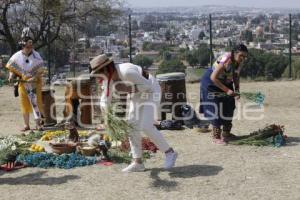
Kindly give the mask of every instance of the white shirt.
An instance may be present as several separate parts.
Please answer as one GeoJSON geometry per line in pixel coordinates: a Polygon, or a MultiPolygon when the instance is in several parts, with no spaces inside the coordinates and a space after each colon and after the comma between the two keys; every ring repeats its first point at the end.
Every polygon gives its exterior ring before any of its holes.
{"type": "Polygon", "coordinates": [[[37,68],[39,68],[43,66],[43,60],[40,55],[39,53],[34,50],[32,52],[29,56],[26,56],[21,50],[17,52],[9,59],[9,60],[7,64],[10,65],[19,73],[26,76],[31,76],[35,73],[37,68]]]}
{"type": "MultiPolygon", "coordinates": [[[[137,88],[139,92],[132,94],[130,95],[141,96],[143,92],[144,93],[152,93],[156,91],[156,84],[152,83],[154,82],[149,79],[151,78],[147,79],[142,75],[142,68],[139,66],[129,63],[123,63],[115,66],[119,77],[122,82],[123,82],[133,86],[134,84],[137,88]]],[[[100,105],[102,109],[106,108],[108,104],[110,104],[113,94],[113,88],[114,82],[112,81],[110,82],[109,91],[109,96],[107,96],[107,80],[104,80],[103,83],[102,87],[103,91],[100,100],[100,105]]],[[[151,74],[150,77],[152,77],[151,74]]]]}

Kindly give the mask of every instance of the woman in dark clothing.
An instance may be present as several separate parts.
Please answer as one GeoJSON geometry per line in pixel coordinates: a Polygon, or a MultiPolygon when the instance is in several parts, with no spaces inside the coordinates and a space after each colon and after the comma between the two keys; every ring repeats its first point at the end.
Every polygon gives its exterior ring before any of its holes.
{"type": "Polygon", "coordinates": [[[247,57],[248,51],[247,47],[243,44],[240,44],[230,52],[225,54],[218,58],[216,62],[206,71],[201,80],[200,101],[200,113],[203,113],[206,118],[210,121],[213,127],[213,138],[215,143],[223,144],[235,137],[231,132],[232,124],[232,120],[235,108],[235,97],[240,98],[238,97],[239,87],[239,79],[240,65],[243,60],[247,57]],[[224,129],[221,132],[221,126],[224,129]]]}

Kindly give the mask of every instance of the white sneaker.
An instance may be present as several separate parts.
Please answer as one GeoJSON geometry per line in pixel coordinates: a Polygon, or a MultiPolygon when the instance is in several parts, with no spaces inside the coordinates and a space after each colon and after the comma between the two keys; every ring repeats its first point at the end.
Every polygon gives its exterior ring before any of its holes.
{"type": "Polygon", "coordinates": [[[178,155],[177,152],[173,151],[174,152],[169,152],[164,155],[166,155],[165,162],[165,169],[169,169],[173,167],[174,167],[176,160],[178,155]]]}
{"type": "Polygon", "coordinates": [[[123,169],[122,168],[122,172],[127,172],[125,173],[134,172],[141,172],[145,171],[145,167],[144,164],[135,163],[131,163],[130,165],[123,169]]]}

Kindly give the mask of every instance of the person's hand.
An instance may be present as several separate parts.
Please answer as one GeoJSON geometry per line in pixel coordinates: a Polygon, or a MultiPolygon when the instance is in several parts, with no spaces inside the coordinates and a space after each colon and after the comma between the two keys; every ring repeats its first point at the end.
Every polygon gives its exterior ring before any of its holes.
{"type": "Polygon", "coordinates": [[[36,80],[36,78],[34,77],[27,77],[26,80],[28,82],[35,82],[36,80]]]}
{"type": "Polygon", "coordinates": [[[31,78],[27,79],[27,82],[34,82],[35,80],[35,78],[31,78]]]}
{"type": "Polygon", "coordinates": [[[8,82],[11,83],[12,83],[13,77],[9,76],[8,78],[8,82]]]}
{"type": "Polygon", "coordinates": [[[233,93],[235,92],[229,89],[226,93],[228,96],[235,96],[237,94],[233,93]]]}
{"type": "Polygon", "coordinates": [[[8,78],[8,82],[11,83],[12,83],[13,79],[14,79],[14,75],[11,73],[10,73],[8,78]]]}

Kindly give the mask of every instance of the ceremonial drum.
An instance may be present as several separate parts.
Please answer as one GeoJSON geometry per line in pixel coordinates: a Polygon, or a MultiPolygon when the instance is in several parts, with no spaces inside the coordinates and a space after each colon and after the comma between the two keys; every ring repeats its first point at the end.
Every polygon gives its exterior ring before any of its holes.
{"type": "Polygon", "coordinates": [[[54,93],[56,91],[49,89],[51,88],[43,88],[42,91],[42,98],[44,114],[44,126],[52,126],[56,124],[57,123],[56,116],[56,108],[55,104],[54,93]]]}
{"type": "Polygon", "coordinates": [[[91,125],[92,123],[92,104],[91,97],[92,99],[91,92],[91,81],[89,76],[83,76],[85,77],[69,78],[68,77],[67,82],[65,90],[65,96],[66,104],[64,113],[65,117],[70,117],[71,113],[73,118],[80,126],[87,125],[91,125]]]}
{"type": "Polygon", "coordinates": [[[161,89],[162,96],[161,97],[161,119],[164,120],[166,119],[166,114],[168,113],[172,113],[172,119],[176,119],[176,117],[182,117],[181,110],[181,106],[185,104],[186,104],[186,93],[185,78],[185,74],[183,73],[169,73],[165,74],[160,74],[156,76],[156,77],[159,82],[161,89]]]}

